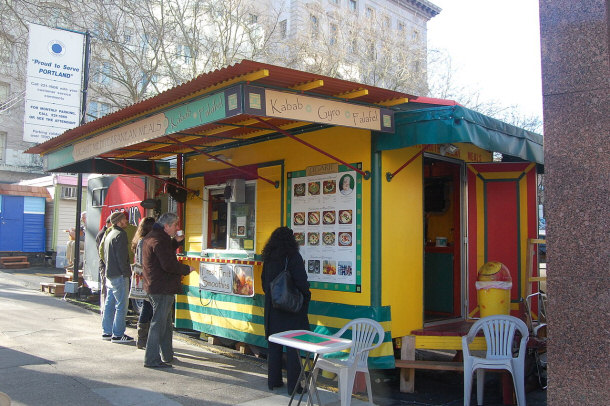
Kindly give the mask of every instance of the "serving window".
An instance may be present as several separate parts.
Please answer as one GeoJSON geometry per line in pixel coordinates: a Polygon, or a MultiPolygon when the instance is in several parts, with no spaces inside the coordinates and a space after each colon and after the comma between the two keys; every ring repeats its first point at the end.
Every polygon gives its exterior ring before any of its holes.
{"type": "Polygon", "coordinates": [[[255,245],[256,205],[256,182],[239,179],[232,179],[223,184],[204,187],[203,224],[203,246],[202,255],[232,253],[253,254],[255,245]]]}

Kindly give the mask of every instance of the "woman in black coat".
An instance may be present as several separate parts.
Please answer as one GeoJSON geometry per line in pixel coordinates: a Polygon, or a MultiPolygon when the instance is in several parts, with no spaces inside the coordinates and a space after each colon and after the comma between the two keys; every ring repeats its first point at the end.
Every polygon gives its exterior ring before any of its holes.
{"type": "MultiPolygon", "coordinates": [[[[299,248],[291,229],[286,227],[278,227],[271,235],[262,252],[263,265],[262,278],[262,287],[265,294],[264,320],[266,338],[275,333],[299,329],[309,330],[308,307],[311,295],[303,260],[299,252],[299,248]],[[286,266],[292,277],[296,288],[302,292],[304,299],[301,311],[297,313],[292,313],[273,308],[270,295],[270,283],[284,268],[286,266]]],[[[282,376],[282,356],[283,346],[268,341],[268,386],[270,390],[283,385],[282,376]]],[[[297,383],[301,367],[299,355],[296,349],[286,347],[286,362],[288,393],[292,393],[297,383]]]]}

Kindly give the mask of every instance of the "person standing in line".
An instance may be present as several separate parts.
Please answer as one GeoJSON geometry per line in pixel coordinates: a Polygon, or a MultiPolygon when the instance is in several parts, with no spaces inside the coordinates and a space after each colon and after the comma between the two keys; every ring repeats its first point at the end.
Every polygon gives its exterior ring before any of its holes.
{"type": "MultiPolygon", "coordinates": [[[[106,235],[111,231],[113,227],[112,223],[108,224],[97,234],[96,239],[96,243],[100,238],[100,240],[97,246],[100,259],[100,265],[103,265],[103,258],[105,257],[104,250],[104,244],[103,242],[106,235]]],[[[128,242],[132,241],[138,227],[129,223],[129,219],[127,216],[127,212],[121,210],[120,212],[124,214],[127,221],[124,227],[120,227],[126,232],[128,242]]],[[[106,294],[105,284],[102,284],[100,299],[102,304],[102,309],[105,302],[106,294]]],[[[134,261],[134,253],[132,250],[128,249],[129,261],[131,265],[134,261]]],[[[110,217],[115,213],[111,213],[109,216],[107,221],[109,221],[110,217]]],[[[99,270],[105,272],[105,264],[103,269],[99,270]]],[[[102,275],[101,281],[105,280],[102,275]]],[[[128,243],[128,248],[130,245],[128,243]]]]}
{"type": "MultiPolygon", "coordinates": [[[[84,254],[84,242],[86,231],[86,212],[82,211],[80,217],[80,224],[79,229],[78,236],[75,228],[73,227],[64,231],[69,234],[69,240],[67,244],[66,253],[66,258],[68,265],[66,269],[70,270],[74,270],[74,251],[77,240],[78,242],[79,250],[84,254]]],[[[82,266],[84,258],[84,255],[79,255],[79,265],[82,266]]]]}
{"type": "MultiPolygon", "coordinates": [[[[262,276],[262,287],[265,294],[264,317],[265,334],[266,340],[272,334],[288,330],[309,330],[308,307],[311,296],[303,259],[299,252],[299,246],[291,229],[287,227],[279,227],[273,231],[262,252],[263,265],[262,276]],[[303,295],[304,299],[302,309],[297,313],[292,313],[273,308],[270,293],[270,283],[286,267],[291,275],[295,286],[303,295]]],[[[277,387],[283,386],[282,375],[282,354],[283,346],[272,342],[268,342],[268,388],[272,390],[277,387]]],[[[296,387],[301,367],[299,355],[296,349],[287,347],[286,352],[287,388],[290,395],[296,387]]],[[[299,387],[296,392],[301,393],[303,388],[299,387]]]]}
{"type": "Polygon", "coordinates": [[[144,283],[144,289],[149,296],[153,309],[153,314],[150,325],[144,360],[144,366],[150,368],[169,368],[174,358],[173,349],[173,328],[172,313],[175,294],[182,293],[181,277],[187,275],[193,271],[192,267],[181,263],[177,260],[175,251],[184,239],[184,235],[176,236],[179,225],[178,216],[172,213],[164,213],[158,219],[153,228],[144,238],[142,244],[142,260],[144,283]]]}
{"type": "MultiPolygon", "coordinates": [[[[106,295],[105,280],[105,265],[104,260],[102,255],[99,255],[98,272],[99,272],[101,284],[100,289],[100,308],[103,309],[103,305],[105,302],[106,295]]],[[[99,231],[96,236],[96,246],[98,250],[98,254],[100,251],[100,247],[108,229],[112,226],[111,221],[111,215],[109,215],[106,220],[105,224],[99,231]]]]}
{"type": "MultiPolygon", "coordinates": [[[[146,346],[150,324],[153,313],[153,309],[149,300],[145,299],[142,302],[142,308],[139,317],[137,327],[137,336],[136,345],[138,349],[144,349],[146,346]]],[[[134,263],[142,265],[142,248],[143,238],[152,230],[155,220],[153,217],[146,217],[141,220],[131,243],[131,249],[135,254],[134,263]]]]}
{"type": "MultiPolygon", "coordinates": [[[[126,216],[127,222],[122,228],[127,234],[127,238],[129,242],[133,240],[137,229],[137,227],[129,222],[129,218],[127,217],[128,213],[124,211],[119,211],[126,216]]],[[[104,258],[104,244],[100,242],[98,246],[98,250],[100,255],[100,258],[104,258]]],[[[103,235],[100,240],[103,241],[105,237],[110,231],[112,228],[112,224],[102,229],[105,230],[103,235]]],[[[130,264],[134,262],[134,251],[128,249],[129,259],[130,264]]],[[[99,232],[95,239],[99,238],[99,232]]],[[[113,212],[109,217],[113,215],[113,212]]]]}
{"type": "Polygon", "coordinates": [[[129,285],[131,273],[129,259],[127,234],[123,228],[127,225],[127,218],[123,212],[116,212],[111,215],[112,227],[105,236],[101,244],[104,248],[104,262],[106,266],[106,277],[105,282],[107,290],[102,321],[103,339],[116,343],[126,343],[133,342],[133,338],[124,334],[126,326],[126,317],[128,306],[129,285]]]}

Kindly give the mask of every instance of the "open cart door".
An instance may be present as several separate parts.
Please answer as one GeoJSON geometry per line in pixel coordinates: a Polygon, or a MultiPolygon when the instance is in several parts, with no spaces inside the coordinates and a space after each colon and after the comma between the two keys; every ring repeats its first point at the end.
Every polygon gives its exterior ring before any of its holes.
{"type": "Polygon", "coordinates": [[[513,283],[511,293],[511,314],[519,316],[521,311],[520,302],[526,296],[527,272],[527,238],[537,238],[537,202],[536,167],[535,163],[524,163],[495,163],[469,164],[467,172],[468,192],[468,269],[467,280],[469,317],[475,317],[479,314],[475,284],[479,267],[489,261],[498,261],[507,266],[510,271],[513,283]]]}

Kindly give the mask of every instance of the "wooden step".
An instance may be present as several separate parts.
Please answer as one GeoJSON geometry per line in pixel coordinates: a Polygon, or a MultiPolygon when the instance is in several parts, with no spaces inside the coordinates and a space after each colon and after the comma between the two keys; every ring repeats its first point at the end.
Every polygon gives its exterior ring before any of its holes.
{"type": "Polygon", "coordinates": [[[65,282],[73,280],[71,276],[63,275],[54,275],[54,283],[64,283],[65,285],[65,282]]]}
{"type": "Polygon", "coordinates": [[[64,294],[64,286],[66,286],[62,283],[44,283],[40,282],[41,287],[41,291],[44,292],[52,294],[55,296],[63,296],[64,294]]]}
{"type": "Polygon", "coordinates": [[[29,259],[25,256],[7,256],[5,257],[0,257],[0,264],[4,264],[10,262],[27,262],[28,260],[29,259]]]}
{"type": "Polygon", "coordinates": [[[395,360],[395,366],[398,368],[417,369],[438,370],[459,371],[463,371],[464,367],[462,362],[440,361],[416,360],[395,360]]]}
{"type": "MultiPolygon", "coordinates": [[[[69,272],[68,273],[61,275],[60,274],[54,275],[54,282],[57,283],[63,283],[74,280],[73,279],[73,273],[69,272]]],[[[79,272],[79,285],[85,284],[84,283],[84,279],[81,272],[80,274],[79,272]]]]}
{"type": "Polygon", "coordinates": [[[0,257],[0,267],[7,269],[14,269],[25,268],[29,267],[30,263],[28,262],[28,258],[25,256],[6,256],[4,257],[0,257]]]}
{"type": "Polygon", "coordinates": [[[28,268],[30,265],[30,263],[26,261],[22,261],[18,262],[3,262],[2,264],[2,268],[7,269],[15,269],[28,268]]]}

